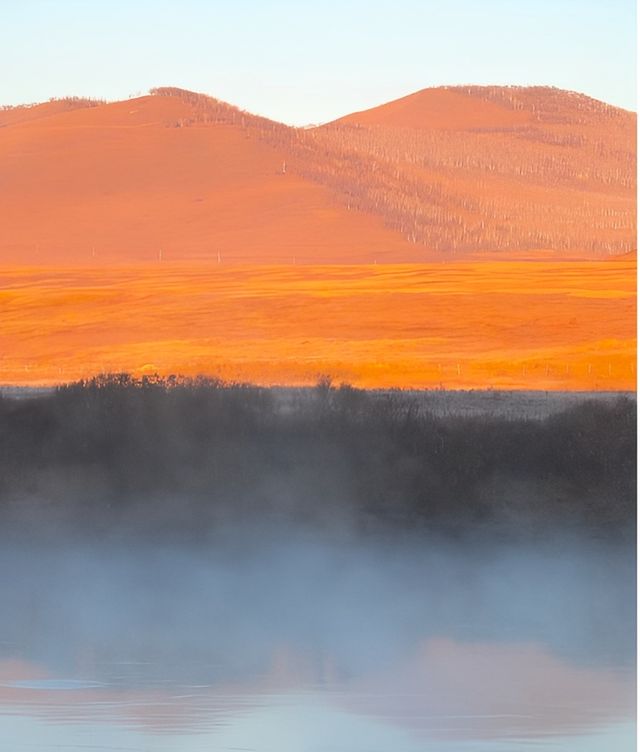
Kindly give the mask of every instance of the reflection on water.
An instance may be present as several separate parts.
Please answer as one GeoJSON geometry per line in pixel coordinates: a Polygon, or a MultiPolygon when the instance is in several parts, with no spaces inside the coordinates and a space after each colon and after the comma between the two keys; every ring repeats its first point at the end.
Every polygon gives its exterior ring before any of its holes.
{"type": "Polygon", "coordinates": [[[0,566],[13,576],[2,578],[0,626],[0,737],[10,750],[255,750],[261,752],[381,752],[529,750],[535,745],[550,751],[631,750],[635,748],[634,583],[633,552],[623,547],[573,541],[543,546],[478,546],[430,541],[384,544],[291,542],[269,545],[244,537],[200,548],[67,545],[64,549],[3,545],[0,566]]]}

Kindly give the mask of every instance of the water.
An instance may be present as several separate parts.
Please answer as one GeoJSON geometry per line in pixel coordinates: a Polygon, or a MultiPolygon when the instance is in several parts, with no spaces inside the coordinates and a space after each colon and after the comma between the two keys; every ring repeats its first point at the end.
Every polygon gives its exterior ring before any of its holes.
{"type": "Polygon", "coordinates": [[[514,752],[537,749],[547,752],[621,752],[635,749],[635,621],[633,552],[630,547],[572,539],[547,543],[478,545],[431,540],[392,542],[322,541],[288,535],[268,544],[259,536],[232,536],[206,546],[126,544],[4,545],[1,550],[0,679],[0,747],[12,751],[75,750],[318,752],[514,752]]]}

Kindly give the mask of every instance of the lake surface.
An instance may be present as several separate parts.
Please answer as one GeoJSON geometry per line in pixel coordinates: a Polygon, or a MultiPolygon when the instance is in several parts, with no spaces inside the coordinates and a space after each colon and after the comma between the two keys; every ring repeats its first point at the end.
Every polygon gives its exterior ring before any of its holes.
{"type": "Polygon", "coordinates": [[[4,544],[1,549],[0,678],[0,740],[7,751],[123,750],[181,752],[252,750],[259,752],[476,752],[533,750],[568,752],[621,752],[635,749],[635,567],[632,547],[572,539],[541,544],[476,544],[415,539],[391,542],[327,541],[288,535],[267,545],[259,536],[230,536],[216,543],[196,547],[111,543],[47,545],[4,544]]]}

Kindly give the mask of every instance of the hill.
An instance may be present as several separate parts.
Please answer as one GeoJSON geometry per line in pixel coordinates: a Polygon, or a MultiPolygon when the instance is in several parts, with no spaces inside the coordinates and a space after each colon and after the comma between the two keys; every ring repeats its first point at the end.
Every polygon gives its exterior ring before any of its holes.
{"type": "Polygon", "coordinates": [[[546,87],[469,87],[430,88],[387,104],[348,116],[317,131],[316,138],[341,158],[340,179],[343,186],[355,186],[355,206],[374,210],[411,240],[448,255],[503,252],[511,256],[543,251],[570,257],[601,257],[627,252],[635,248],[635,115],[577,93],[546,87]],[[358,175],[366,161],[371,175],[366,182],[358,175]]]}
{"type": "Polygon", "coordinates": [[[283,169],[288,153],[258,136],[245,122],[233,120],[240,111],[206,100],[218,114],[211,120],[184,96],[151,95],[122,102],[73,109],[27,108],[22,119],[12,110],[12,122],[0,130],[0,211],[3,217],[1,260],[12,263],[61,263],[199,259],[288,262],[295,257],[301,261],[374,260],[377,253],[412,255],[409,243],[384,226],[382,218],[348,211],[323,187],[283,169]]]}
{"type": "Polygon", "coordinates": [[[481,254],[519,257],[543,253],[575,258],[606,257],[635,249],[635,115],[574,93],[545,88],[447,87],[423,91],[318,128],[296,129],[246,113],[213,98],[178,89],[158,89],[146,96],[114,103],[72,99],[0,110],[0,210],[3,220],[0,260],[6,263],[94,263],[203,259],[226,262],[309,263],[413,262],[481,254]]]}
{"type": "Polygon", "coordinates": [[[53,98],[44,103],[36,103],[25,105],[0,107],[0,128],[4,128],[15,124],[38,120],[74,110],[98,106],[105,103],[104,101],[77,97],[68,97],[59,99],[53,98]]]}

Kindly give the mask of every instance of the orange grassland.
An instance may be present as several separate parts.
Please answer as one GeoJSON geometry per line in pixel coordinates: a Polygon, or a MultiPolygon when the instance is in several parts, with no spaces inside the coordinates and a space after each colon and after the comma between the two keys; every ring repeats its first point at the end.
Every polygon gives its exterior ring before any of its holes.
{"type": "Polygon", "coordinates": [[[360,387],[635,390],[635,256],[605,261],[514,261],[371,265],[230,265],[200,262],[83,266],[0,266],[0,384],[41,384],[68,381],[106,371],[216,376],[265,384],[311,384],[323,373],[360,387]]]}

